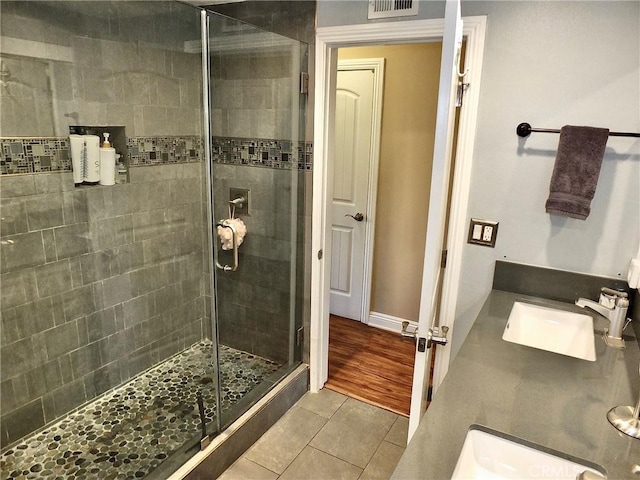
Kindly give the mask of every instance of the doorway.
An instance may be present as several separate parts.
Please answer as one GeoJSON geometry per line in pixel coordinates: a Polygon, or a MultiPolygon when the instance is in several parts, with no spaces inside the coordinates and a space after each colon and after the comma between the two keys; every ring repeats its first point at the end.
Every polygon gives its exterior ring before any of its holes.
{"type": "Polygon", "coordinates": [[[429,200],[442,42],[342,48],[338,49],[338,68],[336,90],[335,146],[333,204],[329,360],[328,387],[407,415],[413,369],[413,342],[409,339],[402,340],[399,334],[404,320],[410,323],[412,330],[417,327],[429,200]],[[380,59],[385,62],[379,142],[371,134],[371,122],[350,112],[358,107],[365,111],[372,81],[367,69],[343,71],[344,65],[363,64],[366,59],[380,59]],[[364,226],[369,227],[371,252],[369,268],[363,269],[364,260],[353,254],[352,240],[364,234],[364,226]],[[410,354],[385,359],[378,372],[362,363],[376,364],[370,360],[385,353],[378,348],[383,337],[389,349],[410,354]],[[375,159],[376,175],[367,174],[368,158],[357,165],[357,154],[373,149],[379,143],[379,153],[375,159]],[[351,309],[344,307],[358,302],[357,294],[364,290],[370,301],[351,309]],[[359,222],[344,215],[356,211],[372,212],[359,222]],[[402,371],[406,381],[397,381],[386,374],[391,371],[402,371]],[[370,326],[344,324],[349,321],[341,317],[358,320],[370,326]],[[356,193],[365,198],[355,202],[346,201],[356,193]],[[373,187],[369,206],[364,188],[373,187]],[[379,379],[384,377],[386,388],[380,385],[379,379]],[[345,265],[356,265],[345,272],[345,265]],[[349,178],[355,170],[357,179],[349,178]]]}
{"type": "MultiPolygon", "coordinates": [[[[314,162],[313,194],[314,200],[312,250],[319,261],[312,266],[311,321],[310,347],[311,389],[317,392],[324,384],[328,375],[329,305],[328,291],[330,270],[327,262],[322,261],[323,256],[330,254],[331,246],[327,241],[329,237],[331,216],[327,192],[331,188],[332,158],[332,124],[333,106],[330,93],[335,87],[335,69],[338,48],[366,44],[392,44],[436,41],[443,38],[444,20],[391,21],[390,23],[353,25],[342,27],[318,28],[316,38],[316,76],[314,162]]],[[[463,33],[467,40],[467,60],[465,65],[471,72],[465,79],[472,85],[467,91],[465,102],[468,107],[461,112],[459,140],[456,149],[456,162],[447,248],[450,252],[450,261],[443,276],[442,311],[449,319],[454,319],[461,262],[460,253],[466,237],[466,216],[475,126],[477,114],[486,18],[482,17],[465,17],[463,33]]],[[[438,387],[448,367],[450,350],[445,348],[436,361],[434,389],[438,387]]]]}

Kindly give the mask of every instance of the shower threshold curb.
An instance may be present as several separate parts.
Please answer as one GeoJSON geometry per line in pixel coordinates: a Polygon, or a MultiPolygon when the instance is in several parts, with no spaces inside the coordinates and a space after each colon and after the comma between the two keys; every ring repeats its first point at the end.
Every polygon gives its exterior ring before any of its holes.
{"type": "Polygon", "coordinates": [[[308,389],[308,364],[301,364],[264,396],[245,413],[220,434],[214,438],[204,450],[197,453],[170,476],[168,480],[195,480],[215,478],[220,475],[230,466],[298,400],[308,389]],[[282,397],[281,401],[276,403],[272,401],[282,397]]]}

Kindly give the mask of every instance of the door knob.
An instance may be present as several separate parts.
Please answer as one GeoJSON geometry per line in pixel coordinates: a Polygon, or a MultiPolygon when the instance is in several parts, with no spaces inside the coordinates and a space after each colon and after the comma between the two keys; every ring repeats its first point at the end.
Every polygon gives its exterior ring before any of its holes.
{"type": "Polygon", "coordinates": [[[352,218],[356,221],[359,222],[363,221],[364,217],[365,216],[361,213],[356,213],[356,215],[347,214],[344,216],[348,216],[352,218]]]}

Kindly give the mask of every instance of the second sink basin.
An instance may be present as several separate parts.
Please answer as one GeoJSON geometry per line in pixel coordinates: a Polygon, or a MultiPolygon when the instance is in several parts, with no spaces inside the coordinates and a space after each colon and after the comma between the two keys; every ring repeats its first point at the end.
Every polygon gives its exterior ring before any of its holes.
{"type": "Polygon", "coordinates": [[[558,452],[553,452],[541,447],[479,425],[472,425],[468,431],[451,480],[490,479],[540,479],[573,480],[577,478],[602,479],[607,479],[597,466],[577,459],[570,459],[566,456],[558,452]]]}
{"type": "Polygon", "coordinates": [[[596,361],[593,322],[592,316],[521,302],[514,302],[502,338],[507,341],[565,355],[590,361],[596,361]]]}

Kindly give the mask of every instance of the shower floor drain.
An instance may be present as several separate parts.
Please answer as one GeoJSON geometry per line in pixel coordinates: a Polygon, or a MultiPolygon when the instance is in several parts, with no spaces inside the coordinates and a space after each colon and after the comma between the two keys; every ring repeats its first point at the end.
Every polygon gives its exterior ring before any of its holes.
{"type": "MultiPolygon", "coordinates": [[[[143,478],[199,432],[200,421],[196,398],[198,391],[203,394],[207,424],[215,419],[215,385],[211,377],[214,372],[213,344],[205,341],[198,343],[163,363],[102,396],[57,422],[23,440],[0,456],[0,479],[99,479],[110,480],[143,478]]],[[[248,392],[277,370],[281,365],[257,356],[220,345],[220,365],[223,412],[234,405],[248,392]]]]}

